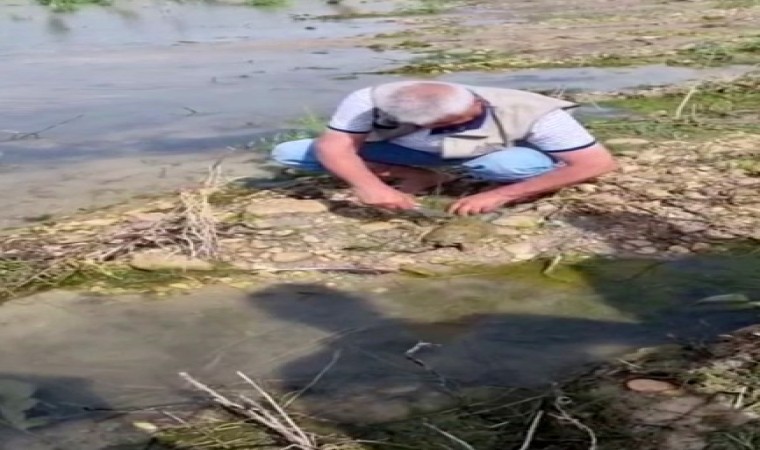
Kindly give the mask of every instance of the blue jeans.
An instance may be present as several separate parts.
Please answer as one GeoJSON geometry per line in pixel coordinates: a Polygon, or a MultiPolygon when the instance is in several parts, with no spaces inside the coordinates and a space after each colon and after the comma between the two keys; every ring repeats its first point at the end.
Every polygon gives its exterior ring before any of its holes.
{"type": "MultiPolygon", "coordinates": [[[[439,167],[461,167],[472,177],[479,180],[497,182],[515,182],[540,175],[556,168],[556,161],[546,154],[528,147],[513,147],[474,158],[460,159],[444,159],[435,154],[411,149],[387,142],[375,142],[365,144],[358,154],[364,161],[394,165],[430,168],[439,167]]],[[[325,168],[321,165],[316,156],[314,140],[306,139],[279,144],[272,151],[272,159],[285,166],[309,172],[324,172],[325,168]]]]}

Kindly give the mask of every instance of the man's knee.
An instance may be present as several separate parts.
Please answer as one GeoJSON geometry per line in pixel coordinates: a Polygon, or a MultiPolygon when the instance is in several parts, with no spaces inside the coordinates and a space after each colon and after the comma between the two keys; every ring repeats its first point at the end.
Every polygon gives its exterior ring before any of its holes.
{"type": "Polygon", "coordinates": [[[511,182],[525,180],[548,172],[556,168],[556,162],[549,156],[539,151],[524,147],[515,147],[482,156],[469,161],[463,164],[472,176],[481,180],[501,182],[511,182]]]}
{"type": "Polygon", "coordinates": [[[321,171],[322,167],[317,158],[315,152],[313,139],[298,140],[280,143],[273,148],[271,152],[271,159],[284,166],[308,170],[321,171]]]}

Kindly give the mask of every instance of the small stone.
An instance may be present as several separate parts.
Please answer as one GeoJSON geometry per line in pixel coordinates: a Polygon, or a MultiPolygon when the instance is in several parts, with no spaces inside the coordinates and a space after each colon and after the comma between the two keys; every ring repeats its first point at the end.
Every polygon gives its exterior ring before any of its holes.
{"type": "Polygon", "coordinates": [[[682,222],[684,223],[674,224],[674,226],[682,233],[687,234],[701,232],[709,228],[709,225],[699,222],[682,222]]]}
{"type": "Polygon", "coordinates": [[[618,146],[639,147],[649,145],[650,141],[645,139],[637,138],[616,138],[610,139],[605,141],[605,144],[612,146],[618,146]]]}
{"type": "Polygon", "coordinates": [[[611,205],[621,205],[627,202],[626,200],[619,196],[613,194],[607,193],[605,194],[596,195],[591,198],[594,202],[606,204],[611,205]]]}
{"type": "Polygon", "coordinates": [[[389,292],[389,289],[385,287],[379,287],[372,289],[372,292],[377,294],[381,294],[389,292]]]}
{"type": "Polygon", "coordinates": [[[506,214],[490,223],[494,225],[506,227],[521,228],[535,228],[539,226],[542,221],[541,217],[533,215],[512,215],[506,214]]]}
{"type": "Polygon", "coordinates": [[[272,245],[271,244],[266,242],[253,240],[247,246],[253,249],[267,249],[272,247],[272,245]]]}
{"type": "Polygon", "coordinates": [[[307,252],[284,252],[280,253],[276,253],[270,257],[271,261],[278,263],[287,263],[301,261],[311,258],[313,255],[307,252]]]}
{"type": "Polygon", "coordinates": [[[289,236],[295,234],[295,230],[289,229],[284,229],[282,230],[278,230],[273,232],[272,235],[275,236],[280,237],[284,237],[289,236]]]}
{"type": "Polygon", "coordinates": [[[147,422],[137,421],[139,422],[133,422],[132,424],[133,426],[141,431],[149,433],[154,433],[158,431],[159,427],[154,424],[147,422]]]}
{"type": "Polygon", "coordinates": [[[556,205],[551,203],[543,203],[536,206],[535,211],[539,214],[543,216],[546,216],[551,214],[559,210],[559,206],[556,205]]]}
{"type": "Polygon", "coordinates": [[[642,393],[662,393],[670,391],[674,391],[679,388],[671,383],[663,381],[650,379],[639,378],[637,379],[630,380],[626,383],[626,387],[630,390],[642,393]]]}
{"type": "Polygon", "coordinates": [[[668,168],[668,173],[674,175],[678,175],[687,172],[687,169],[686,169],[682,167],[674,167],[669,169],[668,168]]]}
{"type": "Polygon", "coordinates": [[[592,184],[590,184],[584,183],[577,186],[576,188],[582,192],[587,193],[593,193],[597,191],[598,187],[592,184]]]}
{"type": "Polygon", "coordinates": [[[692,245],[691,250],[696,252],[709,250],[711,249],[711,245],[707,243],[696,243],[692,245]]]}
{"type": "Polygon", "coordinates": [[[709,198],[709,197],[701,193],[697,192],[687,192],[683,194],[683,197],[688,199],[695,200],[703,200],[709,198]]]}
{"type": "Polygon", "coordinates": [[[211,263],[195,258],[164,252],[146,252],[134,254],[129,262],[130,266],[136,269],[148,271],[172,270],[195,271],[209,271],[215,269],[211,263]]]}
{"type": "Polygon", "coordinates": [[[710,229],[704,233],[704,237],[710,240],[729,240],[734,238],[734,235],[731,233],[726,231],[710,229]]]}
{"type": "Polygon", "coordinates": [[[311,214],[324,213],[328,211],[328,207],[325,203],[315,200],[305,200],[282,198],[284,199],[269,199],[257,200],[251,203],[246,209],[246,213],[256,216],[271,216],[283,214],[311,214]]]}
{"type": "Polygon", "coordinates": [[[646,247],[639,248],[635,251],[640,254],[655,254],[659,251],[656,247],[650,246],[651,247],[646,247]]]}
{"type": "Polygon", "coordinates": [[[535,258],[538,254],[537,250],[534,247],[531,243],[525,242],[518,243],[512,244],[502,247],[502,250],[508,253],[512,256],[514,260],[519,261],[527,260],[535,258]]]}
{"type": "Polygon", "coordinates": [[[671,193],[669,191],[659,188],[650,188],[645,190],[644,189],[644,194],[654,198],[666,198],[671,196],[671,193]]]}
{"type": "Polygon", "coordinates": [[[628,243],[635,247],[645,247],[652,246],[652,242],[651,242],[647,240],[632,240],[628,242],[628,243]]]}
{"type": "Polygon", "coordinates": [[[169,287],[176,289],[184,289],[182,290],[190,289],[193,287],[186,283],[171,283],[173,284],[169,284],[169,287]]]}
{"type": "Polygon", "coordinates": [[[672,253],[681,254],[687,254],[691,252],[692,251],[688,248],[684,246],[677,245],[673,245],[668,248],[668,251],[672,253]]]}
{"type": "Polygon", "coordinates": [[[621,165],[618,171],[625,174],[632,173],[640,170],[639,166],[635,164],[628,163],[628,164],[621,165]]]}
{"type": "Polygon", "coordinates": [[[312,243],[312,244],[316,243],[320,243],[321,241],[320,239],[314,236],[308,235],[306,235],[301,238],[302,240],[303,241],[307,243],[312,243]]]}
{"type": "Polygon", "coordinates": [[[382,231],[388,230],[395,229],[397,225],[387,222],[377,221],[379,222],[370,222],[359,225],[359,229],[365,233],[369,233],[370,234],[382,231]]]}

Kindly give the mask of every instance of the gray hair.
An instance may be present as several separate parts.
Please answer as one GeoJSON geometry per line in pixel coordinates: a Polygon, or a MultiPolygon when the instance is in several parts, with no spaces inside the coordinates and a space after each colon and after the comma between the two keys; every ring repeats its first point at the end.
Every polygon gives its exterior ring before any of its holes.
{"type": "Polygon", "coordinates": [[[463,114],[472,106],[476,99],[475,95],[468,89],[460,85],[449,83],[429,81],[402,81],[383,84],[374,87],[373,98],[376,107],[399,122],[424,126],[452,116],[463,114]]]}

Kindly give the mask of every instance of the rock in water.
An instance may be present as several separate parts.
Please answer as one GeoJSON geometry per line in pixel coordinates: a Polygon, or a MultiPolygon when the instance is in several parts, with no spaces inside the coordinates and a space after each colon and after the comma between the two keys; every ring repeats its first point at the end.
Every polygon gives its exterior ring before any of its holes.
{"type": "Polygon", "coordinates": [[[626,383],[626,387],[630,390],[642,393],[660,393],[671,392],[677,390],[677,386],[665,381],[650,379],[641,378],[630,380],[626,383]]]}

